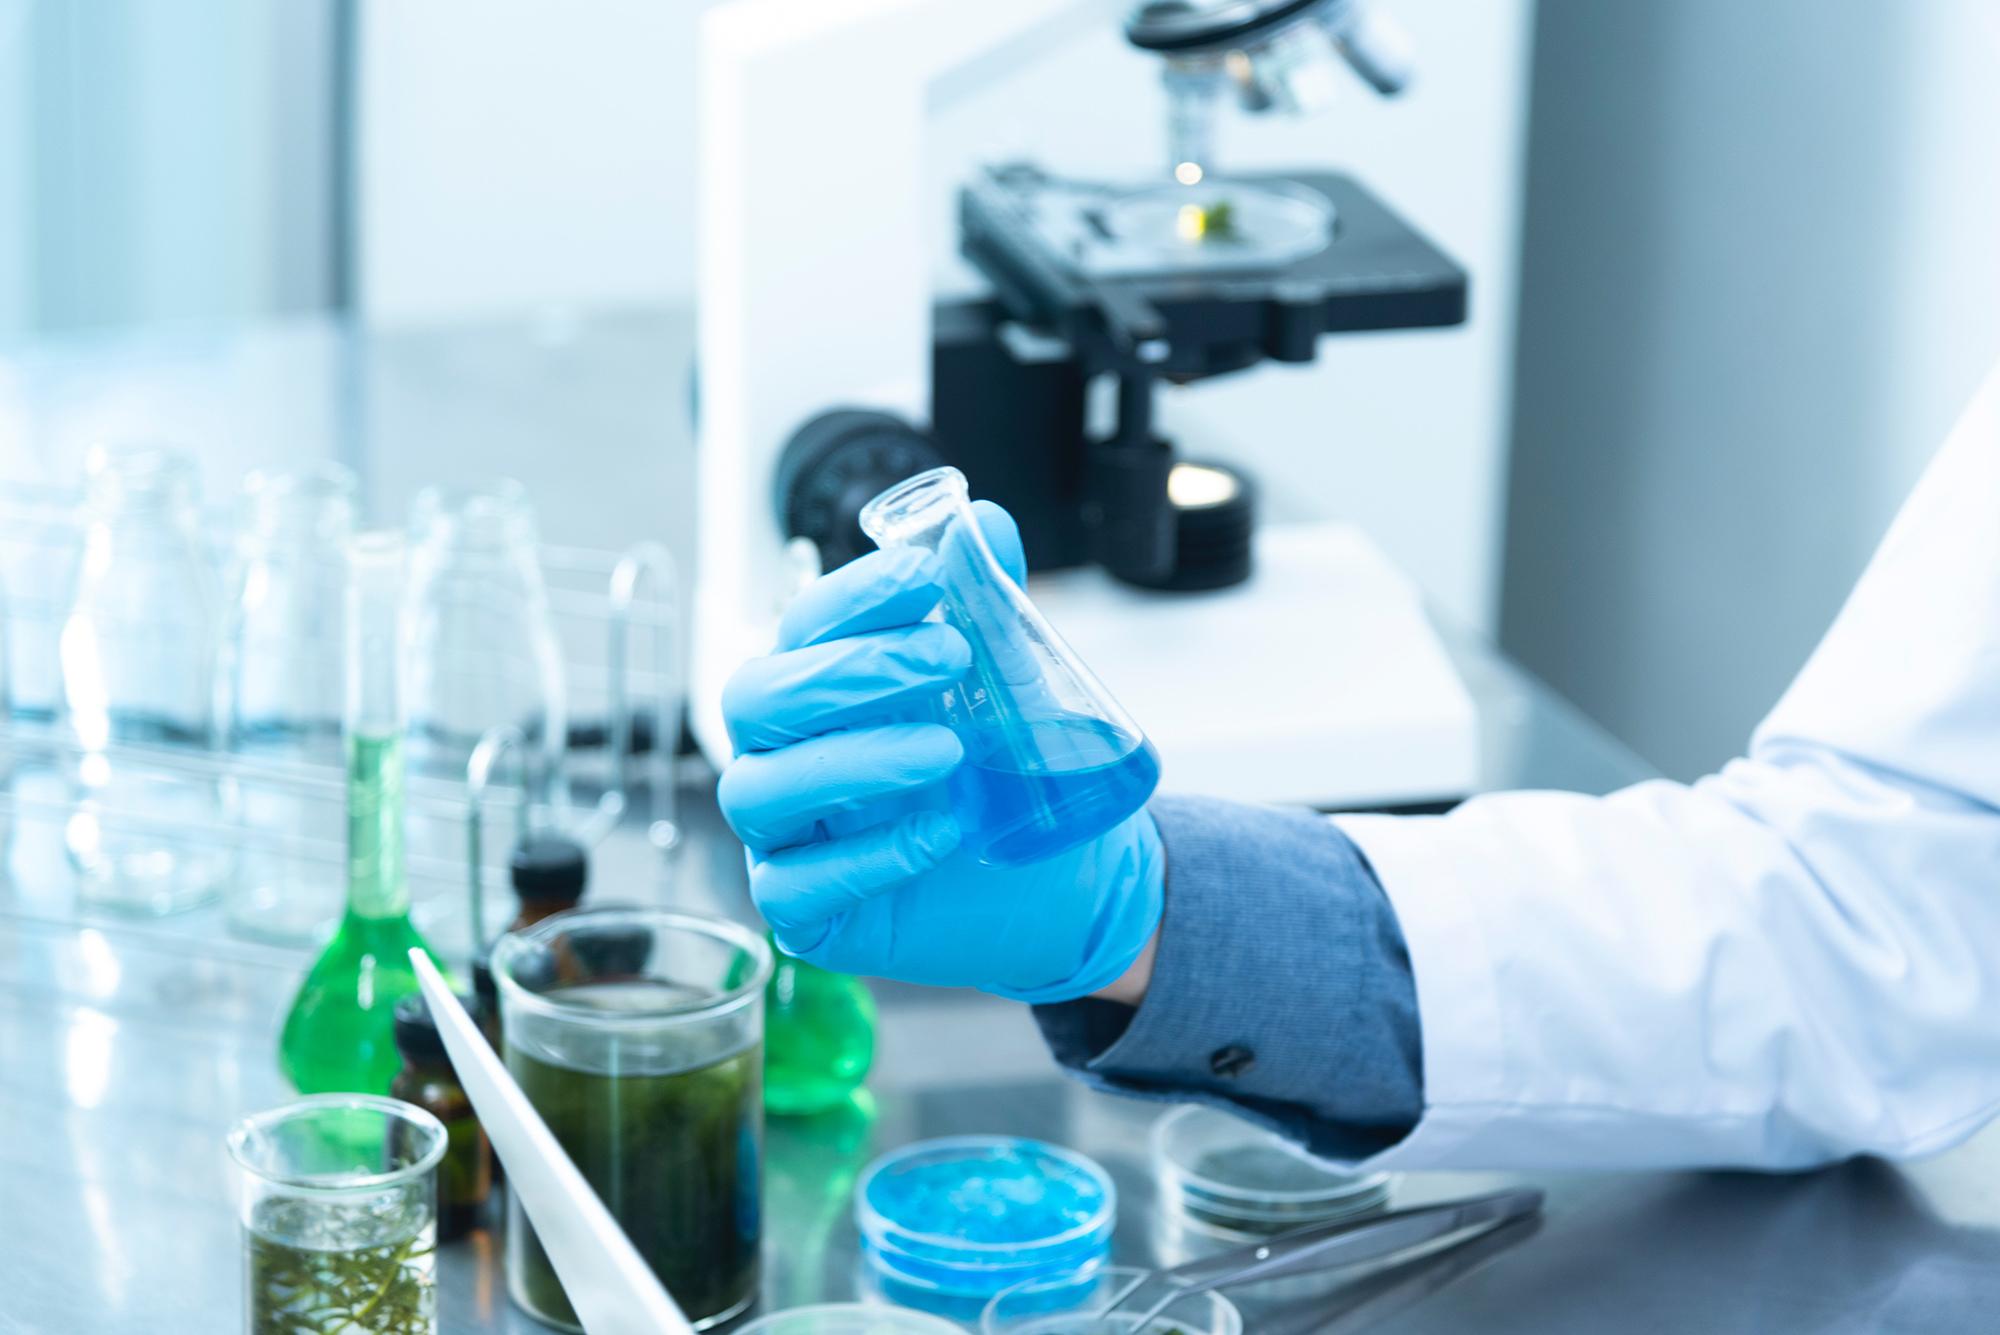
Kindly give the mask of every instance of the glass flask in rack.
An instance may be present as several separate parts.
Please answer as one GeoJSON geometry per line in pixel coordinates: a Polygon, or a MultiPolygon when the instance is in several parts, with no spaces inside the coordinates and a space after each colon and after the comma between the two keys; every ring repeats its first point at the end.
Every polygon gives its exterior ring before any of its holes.
{"type": "Polygon", "coordinates": [[[73,807],[65,827],[66,846],[84,901],[99,907],[152,915],[176,912],[209,900],[220,891],[232,870],[232,837],[224,825],[215,754],[215,664],[220,621],[217,579],[201,529],[196,468],[190,457],[165,447],[95,448],[88,458],[81,545],[58,642],[62,714],[71,746],[73,807]]]}
{"type": "Polygon", "coordinates": [[[412,512],[411,631],[408,653],[410,760],[415,773],[463,782],[471,754],[488,728],[505,723],[519,728],[530,744],[538,786],[550,801],[558,802],[567,728],[563,666],[539,559],[534,515],[520,484],[506,480],[470,489],[430,488],[418,495],[412,512]]]}
{"type": "Polygon", "coordinates": [[[404,843],[404,721],[400,706],[400,634],[405,551],[402,535],[380,532],[359,534],[347,543],[345,743],[347,782],[346,909],[334,933],[306,975],[282,1028],[279,1056],[283,1072],[301,1092],[386,1093],[402,1064],[394,1040],[394,1008],[399,1000],[420,990],[407,954],[411,948],[430,949],[411,921],[404,843]]]}
{"type": "Polygon", "coordinates": [[[231,929],[243,936],[292,944],[313,942],[331,928],[342,910],[341,807],[302,781],[314,773],[339,774],[343,761],[342,728],[344,682],[343,635],[346,542],[353,530],[356,481],[350,470],[330,460],[293,471],[251,474],[244,484],[237,548],[228,579],[220,676],[225,746],[231,755],[255,762],[234,776],[229,789],[236,818],[256,837],[246,840],[227,902],[231,929]]]}
{"type": "Polygon", "coordinates": [[[962,832],[962,848],[988,865],[1020,865],[1046,859],[1097,837],[1137,812],[1151,795],[1161,775],[1158,757],[1150,742],[999,565],[971,509],[966,479],[955,467],[929,470],[885,491],[862,508],[862,529],[881,547],[916,546],[937,554],[943,597],[933,615],[961,630],[971,647],[972,665],[962,680],[937,698],[933,717],[958,733],[966,756],[949,781],[950,804],[962,832]]]}

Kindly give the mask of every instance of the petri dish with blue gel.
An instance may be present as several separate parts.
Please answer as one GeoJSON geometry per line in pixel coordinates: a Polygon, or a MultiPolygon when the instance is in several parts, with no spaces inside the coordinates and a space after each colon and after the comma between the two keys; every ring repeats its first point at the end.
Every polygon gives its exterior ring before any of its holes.
{"type": "Polygon", "coordinates": [[[1116,1214],[1116,1190],[1104,1169],[1083,1155],[1042,1142],[1010,1137],[954,1137],[920,1142],[888,1153],[869,1166],[855,1188],[855,1214],[861,1236],[863,1273],[874,1293],[897,1304],[971,1322],[997,1293],[1034,1280],[1052,1280],[1087,1287],[1107,1260],[1116,1214]]]}

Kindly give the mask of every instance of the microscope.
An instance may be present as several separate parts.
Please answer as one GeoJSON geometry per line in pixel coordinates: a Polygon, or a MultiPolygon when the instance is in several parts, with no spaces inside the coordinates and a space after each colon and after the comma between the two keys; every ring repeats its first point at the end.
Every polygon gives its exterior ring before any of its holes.
{"type": "Polygon", "coordinates": [[[1029,161],[982,166],[956,190],[956,248],[988,288],[975,297],[938,301],[929,290],[920,164],[925,102],[938,85],[1103,7],[1063,0],[1023,0],[998,12],[949,0],[859,0],[834,17],[795,0],[737,0],[709,12],[704,37],[699,459],[704,529],[697,596],[694,721],[704,740],[703,710],[736,660],[762,649],[777,605],[802,574],[837,567],[868,549],[855,517],[883,488],[925,469],[951,463],[1020,523],[1036,601],[1158,742],[1176,780],[1240,799],[1377,806],[1449,798],[1471,787],[1476,760],[1471,707],[1408,585],[1356,531],[1338,524],[1259,532],[1256,480],[1221,460],[1184,459],[1156,424],[1155,394],[1270,363],[1311,363],[1324,335],[1453,326],[1466,318],[1465,272],[1356,179],[1328,170],[1233,175],[1216,160],[1216,123],[1230,101],[1252,115],[1312,111],[1335,92],[1342,65],[1385,96],[1408,82],[1407,44],[1361,0],[1147,0],[1121,18],[1129,45],[1159,58],[1165,106],[1165,169],[1141,181],[1074,180],[1029,161]],[[870,77],[845,80],[824,118],[781,126],[761,88],[800,104],[846,59],[870,77]],[[867,199],[866,220],[783,205],[785,180],[796,199],[867,199]]]}

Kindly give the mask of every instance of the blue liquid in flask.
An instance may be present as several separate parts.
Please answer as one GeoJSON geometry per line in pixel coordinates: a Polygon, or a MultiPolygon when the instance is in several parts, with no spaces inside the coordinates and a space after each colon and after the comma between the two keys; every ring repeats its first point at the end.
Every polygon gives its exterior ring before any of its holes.
{"type": "Polygon", "coordinates": [[[963,846],[982,862],[994,865],[1019,865],[1042,861],[1094,839],[1140,809],[1159,782],[1160,766],[1151,744],[1093,716],[1069,716],[965,734],[966,756],[951,783],[951,801],[963,835],[963,846]]]}
{"type": "Polygon", "coordinates": [[[965,477],[954,468],[932,469],[886,490],[861,510],[861,526],[880,546],[918,547],[934,553],[941,600],[934,615],[960,630],[973,659],[962,681],[945,691],[926,715],[952,728],[963,744],[965,757],[948,782],[948,799],[960,827],[962,851],[989,865],[1010,866],[1040,862],[1095,839],[1140,810],[1161,777],[1158,755],[1141,732],[1045,620],[997,559],[971,506],[965,477]]]}

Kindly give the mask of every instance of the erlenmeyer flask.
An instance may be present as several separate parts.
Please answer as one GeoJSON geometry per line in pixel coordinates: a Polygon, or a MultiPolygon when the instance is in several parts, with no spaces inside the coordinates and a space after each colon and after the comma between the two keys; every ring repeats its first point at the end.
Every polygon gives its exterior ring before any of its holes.
{"type": "Polygon", "coordinates": [[[862,529],[881,547],[917,546],[939,554],[944,598],[934,614],[961,630],[972,648],[972,665],[964,679],[939,700],[940,720],[959,734],[966,756],[948,786],[966,850],[986,864],[1017,865],[1039,861],[1095,838],[1136,812],[1156,788],[1161,770],[1153,746],[998,564],[970,507],[966,479],[956,468],[944,467],[920,474],[878,495],[860,513],[862,529]]]}

